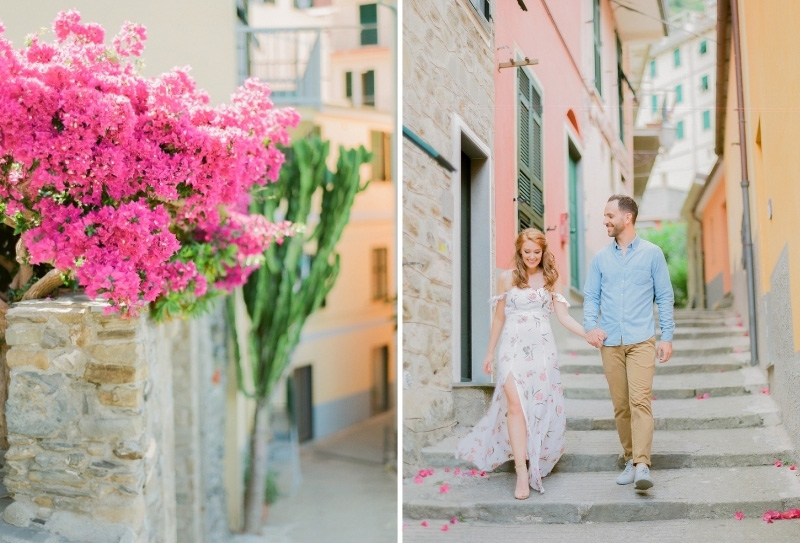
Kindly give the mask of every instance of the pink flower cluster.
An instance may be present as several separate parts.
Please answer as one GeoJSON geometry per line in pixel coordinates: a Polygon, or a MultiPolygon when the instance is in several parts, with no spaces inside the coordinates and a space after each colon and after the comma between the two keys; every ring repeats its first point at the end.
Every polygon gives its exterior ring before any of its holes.
{"type": "Polygon", "coordinates": [[[53,24],[54,43],[46,43],[34,36],[26,47],[16,51],[0,30],[0,208],[0,218],[16,224],[33,263],[45,263],[65,272],[72,271],[89,295],[106,298],[117,311],[134,314],[141,308],[172,292],[193,289],[197,297],[242,284],[272,241],[292,234],[288,225],[272,225],[262,217],[246,216],[250,187],[276,180],[284,158],[276,145],[288,143],[288,128],[296,125],[300,117],[291,109],[274,109],[267,84],[249,79],[233,96],[230,104],[213,107],[184,68],[153,78],[140,77],[131,58],[141,55],[146,38],[145,28],[127,22],[108,48],[101,26],[83,23],[77,11],[61,12],[53,24]],[[181,249],[188,244],[208,244],[214,249],[207,254],[224,254],[227,260],[221,268],[181,260],[181,249]]]}

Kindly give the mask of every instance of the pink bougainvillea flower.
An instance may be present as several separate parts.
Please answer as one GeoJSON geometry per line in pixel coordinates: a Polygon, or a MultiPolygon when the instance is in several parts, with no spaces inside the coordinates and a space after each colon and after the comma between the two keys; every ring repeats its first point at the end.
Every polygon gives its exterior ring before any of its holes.
{"type": "Polygon", "coordinates": [[[770,395],[770,389],[767,387],[765,387],[761,389],[761,393],[766,395],[770,395]]]}
{"type": "Polygon", "coordinates": [[[796,466],[797,465],[793,464],[788,468],[792,471],[795,471],[796,470],[796,466]]]}
{"type": "Polygon", "coordinates": [[[577,375],[581,375],[580,374],[579,372],[575,372],[576,377],[577,375]]]}
{"type": "Polygon", "coordinates": [[[422,527],[428,527],[429,525],[430,524],[426,521],[422,521],[421,524],[422,527]]]}
{"type": "Polygon", "coordinates": [[[449,467],[445,467],[444,470],[445,473],[450,473],[451,469],[449,467]]]}
{"type": "Polygon", "coordinates": [[[697,396],[697,398],[698,400],[707,399],[710,397],[710,393],[706,392],[697,396]]]}
{"type": "Polygon", "coordinates": [[[736,520],[740,520],[744,519],[744,515],[742,511],[737,511],[734,516],[736,520]]]}
{"type": "Polygon", "coordinates": [[[657,401],[659,399],[655,396],[654,396],[650,399],[653,401],[657,401]]]}
{"type": "Polygon", "coordinates": [[[775,468],[776,467],[782,467],[783,465],[782,461],[779,460],[774,463],[775,468]]]}
{"type": "Polygon", "coordinates": [[[749,332],[748,331],[744,331],[746,332],[743,332],[743,336],[747,337],[749,336],[749,332]]]}
{"type": "Polygon", "coordinates": [[[781,513],[777,511],[767,510],[762,516],[762,520],[766,521],[768,523],[773,523],[773,520],[782,518],[781,517],[781,513]]]}
{"type": "Polygon", "coordinates": [[[478,470],[473,468],[470,472],[469,475],[474,477],[474,476],[478,474],[478,470]]]}
{"type": "Polygon", "coordinates": [[[457,476],[461,474],[462,473],[460,468],[455,468],[453,472],[453,474],[457,476]]]}
{"type": "Polygon", "coordinates": [[[450,523],[452,524],[456,524],[458,523],[458,519],[455,517],[454,517],[450,519],[450,523]]]}
{"type": "Polygon", "coordinates": [[[414,483],[417,484],[422,484],[424,480],[424,478],[420,475],[418,475],[414,477],[414,483]]]}
{"type": "Polygon", "coordinates": [[[569,354],[569,356],[573,357],[577,357],[577,352],[573,351],[570,351],[569,354]]]}
{"type": "Polygon", "coordinates": [[[449,526],[448,524],[445,524],[441,527],[441,531],[447,531],[449,530],[449,526]]]}
{"type": "Polygon", "coordinates": [[[442,484],[439,489],[439,492],[443,494],[449,492],[450,488],[448,484],[446,483],[444,484],[442,484]]]}

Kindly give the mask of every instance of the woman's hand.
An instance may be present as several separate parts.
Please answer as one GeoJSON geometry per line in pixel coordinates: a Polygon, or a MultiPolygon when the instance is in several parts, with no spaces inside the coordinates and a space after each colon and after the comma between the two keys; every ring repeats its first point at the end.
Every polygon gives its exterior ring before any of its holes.
{"type": "Polygon", "coordinates": [[[487,354],[484,360],[483,366],[483,370],[487,375],[491,375],[493,366],[494,358],[493,354],[487,354]]]}

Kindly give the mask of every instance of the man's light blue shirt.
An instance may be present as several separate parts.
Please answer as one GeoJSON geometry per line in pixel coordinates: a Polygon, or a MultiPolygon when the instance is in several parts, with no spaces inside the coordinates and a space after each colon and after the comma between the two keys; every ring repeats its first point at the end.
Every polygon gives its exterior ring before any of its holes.
{"type": "Polygon", "coordinates": [[[584,327],[587,332],[598,327],[606,333],[605,346],[631,345],[645,341],[655,335],[653,300],[657,303],[661,330],[661,340],[671,342],[674,330],[673,311],[674,295],[664,254],[659,247],[636,236],[628,246],[624,257],[621,248],[615,240],[593,257],[584,289],[584,327]]]}

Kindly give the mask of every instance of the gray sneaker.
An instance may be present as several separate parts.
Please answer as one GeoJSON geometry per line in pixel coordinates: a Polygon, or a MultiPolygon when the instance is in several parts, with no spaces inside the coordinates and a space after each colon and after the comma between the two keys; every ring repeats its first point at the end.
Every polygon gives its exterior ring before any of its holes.
{"type": "Polygon", "coordinates": [[[626,485],[634,483],[634,468],[633,459],[627,461],[624,469],[615,482],[619,485],[626,485]]]}
{"type": "Polygon", "coordinates": [[[654,484],[652,477],[650,475],[649,466],[643,464],[636,467],[635,472],[635,490],[646,490],[652,487],[654,484]]]}

